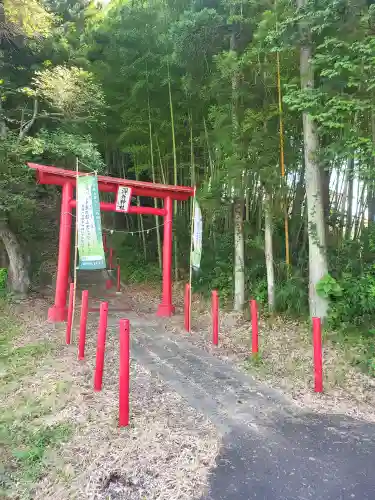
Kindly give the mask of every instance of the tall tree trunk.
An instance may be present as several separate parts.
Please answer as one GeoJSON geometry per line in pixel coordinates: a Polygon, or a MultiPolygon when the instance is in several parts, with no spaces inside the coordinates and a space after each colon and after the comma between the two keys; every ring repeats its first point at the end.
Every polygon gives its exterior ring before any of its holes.
{"type": "MultiPolygon", "coordinates": [[[[177,165],[176,142],[175,135],[174,116],[172,96],[171,89],[171,84],[169,64],[167,61],[168,82],[169,104],[170,108],[171,128],[172,138],[173,160],[174,185],[178,185],[177,172],[177,165]]],[[[178,248],[177,233],[175,233],[173,241],[174,245],[174,263],[175,279],[177,282],[179,278],[178,261],[178,248]]],[[[174,204],[174,214],[175,220],[177,213],[177,202],[175,199],[174,204]]]]}
{"type": "Polygon", "coordinates": [[[273,232],[272,225],[271,200],[271,196],[266,193],[264,201],[265,227],[265,256],[267,275],[268,305],[269,312],[273,312],[275,308],[275,286],[273,258],[273,254],[272,233],[273,232]]]}
{"type": "MultiPolygon", "coordinates": [[[[312,317],[316,316],[322,318],[326,318],[328,307],[328,300],[318,295],[316,287],[320,280],[328,273],[323,202],[321,189],[322,185],[321,180],[320,169],[317,161],[318,145],[318,138],[316,129],[312,118],[307,112],[303,112],[303,119],[304,149],[306,172],[306,187],[308,214],[309,248],[309,292],[310,314],[312,317]]],[[[300,62],[301,88],[304,90],[311,90],[314,85],[314,80],[313,67],[311,61],[312,54],[310,30],[301,24],[303,40],[300,52],[300,62]]],[[[298,7],[302,8],[307,4],[307,0],[297,0],[298,7]]]]}
{"type": "Polygon", "coordinates": [[[245,284],[244,263],[244,249],[243,226],[243,203],[236,202],[234,205],[234,278],[234,310],[240,312],[243,310],[245,300],[244,295],[245,284]]]}
{"type": "Polygon", "coordinates": [[[300,236],[301,222],[301,218],[303,221],[303,205],[305,198],[305,165],[303,160],[301,169],[298,174],[298,179],[295,192],[292,209],[292,214],[291,218],[292,226],[292,234],[294,239],[292,241],[292,251],[294,252],[298,249],[300,241],[299,236],[300,236]]]}
{"type": "MultiPolygon", "coordinates": [[[[148,97],[148,108],[149,130],[150,156],[153,183],[157,182],[156,181],[154,158],[153,139],[152,130],[151,113],[149,95],[148,97]]],[[[162,257],[161,242],[161,238],[159,220],[159,216],[155,215],[156,232],[157,240],[158,259],[159,265],[160,270],[162,270],[162,257]]],[[[154,207],[158,209],[158,203],[157,198],[154,198],[154,207]]]]}
{"type": "MultiPolygon", "coordinates": [[[[367,197],[368,209],[368,219],[369,229],[375,222],[375,183],[372,178],[368,183],[367,193],[368,193],[367,197]]],[[[373,144],[375,144],[375,113],[373,110],[372,114],[371,121],[372,136],[373,144]]]]}
{"type": "Polygon", "coordinates": [[[8,255],[9,262],[8,283],[12,292],[22,295],[26,295],[30,286],[30,279],[25,258],[20,244],[16,236],[5,221],[0,220],[0,238],[3,242],[5,248],[8,255]]]}
{"type": "MultiPolygon", "coordinates": [[[[145,263],[147,260],[147,251],[146,238],[144,229],[143,216],[142,214],[137,214],[138,224],[138,228],[139,236],[142,242],[143,253],[145,263]]],[[[136,160],[134,160],[135,164],[135,175],[137,182],[139,179],[139,175],[137,169],[136,160]]],[[[139,208],[140,204],[140,198],[141,197],[137,196],[137,205],[139,208]]]]}
{"type": "MultiPolygon", "coordinates": [[[[242,311],[245,303],[245,280],[244,257],[244,244],[243,221],[243,180],[241,175],[241,179],[235,180],[238,184],[235,188],[232,197],[234,194],[234,311],[242,311]]],[[[232,78],[232,154],[236,157],[237,138],[239,129],[238,116],[238,69],[235,67],[232,78]]],[[[237,48],[236,43],[237,28],[234,22],[232,28],[232,34],[230,40],[230,50],[236,53],[237,48]]],[[[235,15],[234,7],[232,7],[232,15],[235,15]]]]}
{"type": "MultiPolygon", "coordinates": [[[[368,226],[367,231],[364,232],[364,250],[363,254],[365,262],[372,258],[372,252],[370,248],[370,234],[375,226],[375,181],[371,175],[367,182],[367,197],[368,219],[368,226]]],[[[371,121],[372,141],[375,145],[375,112],[372,111],[371,117],[371,121]]],[[[373,165],[374,169],[375,160],[374,158],[373,165]]]]}
{"type": "Polygon", "coordinates": [[[323,212],[326,223],[325,225],[326,237],[326,242],[328,242],[328,223],[330,216],[330,174],[329,165],[323,163],[320,167],[321,178],[322,182],[322,194],[323,212]]]}
{"type": "Polygon", "coordinates": [[[349,186],[350,183],[349,162],[348,163],[344,173],[344,179],[343,188],[340,207],[339,208],[340,218],[338,226],[338,244],[341,246],[345,235],[345,228],[346,224],[345,222],[347,211],[347,205],[349,186]]]}
{"type": "Polygon", "coordinates": [[[205,134],[206,144],[208,154],[210,173],[212,179],[214,172],[214,164],[212,159],[211,150],[210,146],[208,133],[206,121],[204,117],[203,118],[204,130],[205,134]]]}
{"type": "MultiPolygon", "coordinates": [[[[353,193],[354,175],[354,158],[348,158],[348,182],[349,180],[348,189],[348,199],[347,214],[346,225],[345,238],[350,239],[352,231],[353,213],[353,197],[354,191],[353,193]]],[[[357,202],[358,204],[358,199],[357,202]]]]}

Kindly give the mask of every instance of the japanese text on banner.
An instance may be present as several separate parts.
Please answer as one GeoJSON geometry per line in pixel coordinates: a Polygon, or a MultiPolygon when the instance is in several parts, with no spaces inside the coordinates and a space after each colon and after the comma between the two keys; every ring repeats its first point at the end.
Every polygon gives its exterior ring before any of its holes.
{"type": "Polygon", "coordinates": [[[77,180],[77,213],[78,235],[79,269],[91,270],[96,269],[103,269],[106,267],[102,236],[100,208],[99,194],[97,176],[80,176],[77,180]]]}

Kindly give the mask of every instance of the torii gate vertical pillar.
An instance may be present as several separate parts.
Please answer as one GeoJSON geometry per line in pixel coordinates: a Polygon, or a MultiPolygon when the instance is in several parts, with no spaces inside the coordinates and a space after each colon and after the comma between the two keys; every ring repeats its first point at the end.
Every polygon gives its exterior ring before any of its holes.
{"type": "Polygon", "coordinates": [[[70,204],[73,197],[73,185],[69,182],[65,182],[62,187],[62,196],[60,220],[59,246],[58,255],[57,277],[56,281],[55,302],[48,312],[48,319],[53,322],[61,322],[67,320],[67,309],[66,305],[70,264],[71,237],[72,219],[71,208],[70,204]]]}
{"type": "Polygon", "coordinates": [[[157,311],[157,315],[161,317],[169,317],[174,313],[175,309],[172,303],[172,232],[173,210],[172,198],[169,196],[165,198],[164,207],[166,213],[164,216],[164,227],[163,250],[163,261],[162,294],[162,299],[157,311]]]}

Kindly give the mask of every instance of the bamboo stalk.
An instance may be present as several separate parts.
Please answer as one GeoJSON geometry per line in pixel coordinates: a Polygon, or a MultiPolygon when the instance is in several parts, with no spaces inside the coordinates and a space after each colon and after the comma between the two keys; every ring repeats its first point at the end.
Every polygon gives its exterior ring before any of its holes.
{"type": "MultiPolygon", "coordinates": [[[[277,66],[277,85],[278,97],[279,119],[279,131],[280,153],[280,162],[282,181],[284,187],[285,183],[285,174],[284,151],[284,141],[283,118],[282,98],[281,89],[281,81],[280,60],[280,56],[278,50],[276,54],[277,66]]],[[[290,264],[289,236],[288,204],[287,194],[285,194],[285,198],[283,202],[284,220],[285,244],[285,257],[286,263],[289,268],[290,264]]]]}
{"type": "MultiPolygon", "coordinates": [[[[175,132],[174,119],[173,104],[171,90],[171,82],[170,75],[169,62],[167,61],[168,82],[169,104],[170,108],[171,128],[172,137],[173,159],[174,185],[177,185],[177,160],[176,147],[175,132]]],[[[173,242],[174,240],[174,258],[175,278],[177,282],[179,278],[178,267],[178,250],[177,235],[175,232],[173,242]]],[[[175,199],[174,204],[174,215],[177,216],[177,202],[175,199]]]]}
{"type": "MultiPolygon", "coordinates": [[[[151,115],[149,95],[148,88],[147,86],[148,102],[148,108],[149,130],[150,154],[151,165],[152,173],[152,178],[154,183],[156,182],[153,147],[151,115]]],[[[157,242],[158,258],[160,271],[162,268],[162,261],[161,240],[159,220],[159,216],[156,214],[155,219],[157,242]]],[[[158,208],[157,198],[154,198],[154,208],[158,208]]],[[[148,73],[147,76],[148,79],[148,73]]]]}
{"type": "MultiPolygon", "coordinates": [[[[141,214],[137,214],[138,224],[139,232],[140,230],[140,235],[142,242],[143,251],[145,262],[147,261],[147,250],[145,234],[144,229],[143,219],[143,215],[141,214]]],[[[138,182],[139,178],[139,175],[137,171],[137,167],[135,163],[135,173],[136,179],[138,182]]],[[[141,197],[137,196],[137,206],[140,206],[140,198],[141,197]]]]}
{"type": "Polygon", "coordinates": [[[155,137],[157,148],[159,161],[161,177],[164,184],[167,184],[167,180],[165,175],[164,168],[162,160],[160,148],[158,138],[156,134],[155,137]]]}

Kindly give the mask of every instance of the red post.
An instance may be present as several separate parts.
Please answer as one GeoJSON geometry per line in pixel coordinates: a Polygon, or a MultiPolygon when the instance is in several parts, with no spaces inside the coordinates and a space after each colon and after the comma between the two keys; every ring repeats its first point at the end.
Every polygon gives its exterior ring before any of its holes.
{"type": "Polygon", "coordinates": [[[164,228],[163,251],[163,267],[162,290],[162,299],[157,311],[157,315],[161,317],[169,317],[173,314],[175,309],[172,303],[172,232],[173,210],[172,198],[168,195],[165,199],[164,207],[166,211],[166,215],[164,217],[164,228]]]}
{"type": "Polygon", "coordinates": [[[185,329],[188,333],[189,332],[191,331],[190,318],[190,295],[191,291],[190,288],[190,284],[186,284],[185,287],[184,307],[185,319],[185,329]]]}
{"type": "Polygon", "coordinates": [[[257,356],[259,348],[258,343],[259,334],[258,327],[258,309],[256,300],[252,299],[250,302],[251,315],[252,331],[252,354],[257,356]]]}
{"type": "Polygon", "coordinates": [[[103,237],[103,248],[105,253],[106,253],[108,249],[107,246],[107,236],[104,232],[103,237]]]}
{"type": "Polygon", "coordinates": [[[59,246],[58,256],[57,273],[55,296],[55,302],[48,312],[48,319],[53,322],[64,322],[67,318],[67,309],[66,305],[68,288],[70,261],[72,217],[70,203],[73,196],[73,186],[70,182],[66,182],[62,188],[62,197],[60,219],[59,246]]]}
{"type": "Polygon", "coordinates": [[[213,332],[213,336],[212,340],[214,345],[218,346],[219,321],[219,302],[218,293],[215,289],[213,292],[212,290],[212,318],[213,332]]]}
{"type": "Polygon", "coordinates": [[[120,350],[119,373],[119,426],[124,427],[129,425],[129,399],[130,377],[130,333],[129,320],[125,319],[120,319],[120,350]]]}
{"type": "Polygon", "coordinates": [[[113,248],[109,248],[109,269],[112,270],[113,266],[113,248]]]}
{"type": "Polygon", "coordinates": [[[319,393],[323,392],[323,387],[322,364],[322,334],[321,319],[317,317],[312,317],[313,325],[313,346],[314,368],[314,390],[319,393]]]}
{"type": "Polygon", "coordinates": [[[100,312],[98,333],[97,340],[96,362],[94,380],[94,391],[101,391],[102,387],[103,372],[104,366],[105,345],[106,341],[107,320],[108,314],[108,303],[103,301],[100,305],[100,312]]]}
{"type": "Polygon", "coordinates": [[[88,311],[88,291],[84,290],[82,293],[81,315],[80,320],[79,343],[78,359],[83,361],[84,357],[85,346],[86,334],[87,325],[88,311]]]}
{"type": "Polygon", "coordinates": [[[71,283],[70,286],[69,297],[68,314],[66,332],[66,344],[71,344],[71,333],[72,327],[73,311],[73,307],[74,287],[74,283],[71,283]]]}
{"type": "Polygon", "coordinates": [[[117,264],[117,292],[120,292],[121,290],[121,269],[119,264],[117,264]]]}
{"type": "Polygon", "coordinates": [[[111,289],[113,284],[111,279],[107,279],[105,284],[105,288],[108,290],[111,289]]]}

